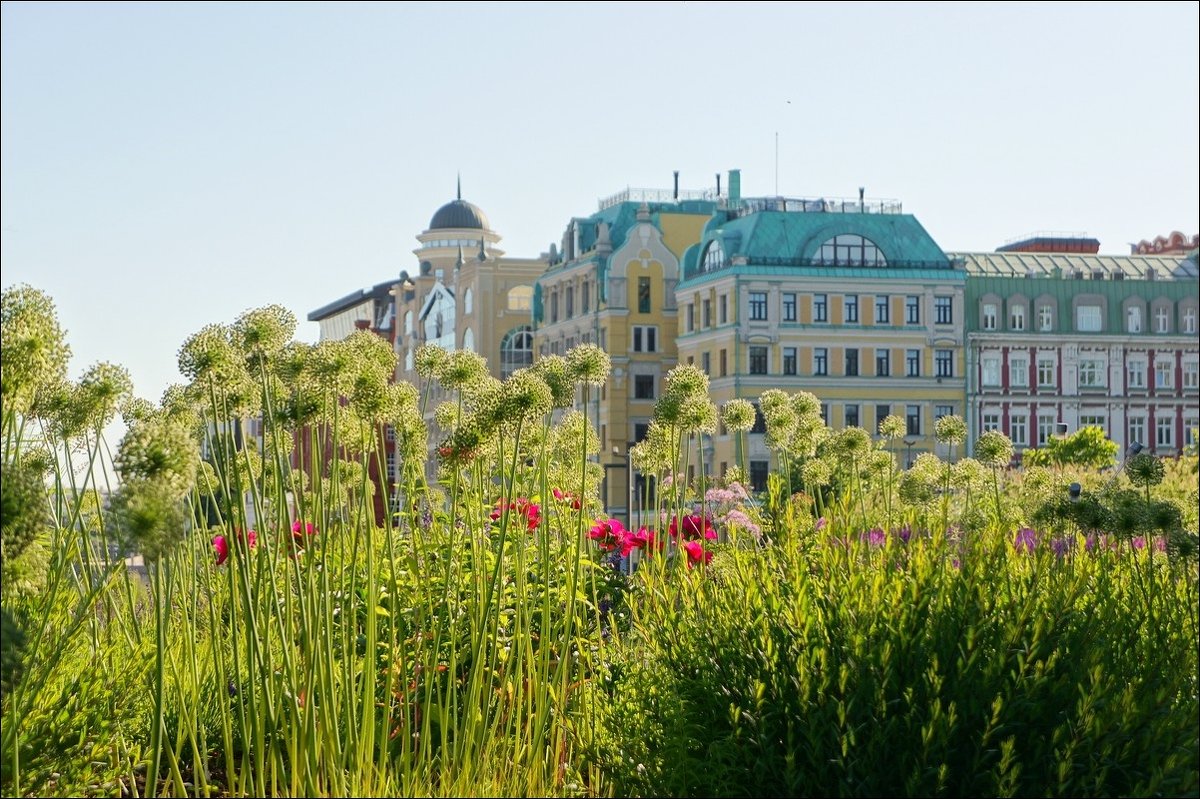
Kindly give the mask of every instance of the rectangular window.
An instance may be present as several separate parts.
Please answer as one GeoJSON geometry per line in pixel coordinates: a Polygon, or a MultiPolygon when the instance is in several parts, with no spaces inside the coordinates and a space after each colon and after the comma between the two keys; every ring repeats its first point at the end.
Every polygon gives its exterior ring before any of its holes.
{"type": "Polygon", "coordinates": [[[820,412],[822,423],[825,427],[829,427],[829,415],[830,411],[828,403],[822,401],[820,408],[820,412]]]}
{"type": "Polygon", "coordinates": [[[1107,428],[1107,419],[1104,415],[1090,414],[1085,414],[1079,416],[1079,428],[1090,427],[1098,427],[1103,430],[1107,428]]]}
{"type": "Polygon", "coordinates": [[[953,350],[940,349],[935,351],[935,368],[937,377],[953,377],[953,350]]]}
{"type": "Polygon", "coordinates": [[[783,322],[797,322],[797,295],[794,293],[783,293],[782,298],[783,322]]]}
{"type": "Polygon", "coordinates": [[[1000,429],[1000,413],[985,413],[981,415],[981,432],[987,432],[1000,429]]]}
{"type": "Polygon", "coordinates": [[[1040,447],[1046,445],[1054,434],[1057,424],[1056,416],[1050,415],[1043,415],[1039,414],[1038,419],[1037,443],[1036,445],[1040,447]]]}
{"type": "Polygon", "coordinates": [[[875,352],[876,365],[875,370],[875,375],[881,377],[890,375],[890,350],[877,348],[875,352]]]}
{"type": "Polygon", "coordinates": [[[1010,329],[1014,331],[1023,331],[1025,328],[1025,305],[1012,305],[1010,308],[1010,329]]]}
{"type": "Polygon", "coordinates": [[[1101,329],[1101,308],[1097,305],[1081,305],[1076,308],[1076,330],[1080,332],[1099,332],[1101,329]]]}
{"type": "Polygon", "coordinates": [[[887,295],[883,295],[875,297],[875,324],[890,324],[889,299],[887,295]]]}
{"type": "Polygon", "coordinates": [[[1200,363],[1194,362],[1184,362],[1182,365],[1182,387],[1185,389],[1194,390],[1200,387],[1200,363]]]}
{"type": "Polygon", "coordinates": [[[920,376],[920,358],[921,354],[919,349],[908,349],[906,352],[906,375],[909,377],[915,377],[920,376]]]}
{"type": "Polygon", "coordinates": [[[702,309],[702,322],[705,329],[712,327],[712,306],[711,299],[707,298],[703,300],[702,309]]]}
{"type": "Polygon", "coordinates": [[[953,324],[952,301],[952,297],[944,296],[935,297],[935,323],[939,325],[948,325],[953,324]]]}
{"type": "Polygon", "coordinates": [[[391,425],[385,425],[385,441],[388,443],[394,443],[395,439],[395,427],[391,425]]]}
{"type": "Polygon", "coordinates": [[[1102,359],[1085,357],[1080,360],[1078,367],[1078,379],[1080,388],[1100,388],[1106,386],[1106,362],[1102,359]]]}
{"type": "Polygon", "coordinates": [[[1135,360],[1130,359],[1127,363],[1127,380],[1129,389],[1145,389],[1146,385],[1146,381],[1147,363],[1141,359],[1135,360]]]}
{"type": "Polygon", "coordinates": [[[1136,306],[1131,306],[1126,309],[1127,320],[1126,325],[1128,333],[1141,333],[1142,321],[1141,308],[1136,306]]]}
{"type": "Polygon", "coordinates": [[[654,375],[634,375],[635,399],[642,400],[651,400],[655,398],[654,385],[654,375]]]}
{"type": "Polygon", "coordinates": [[[719,324],[727,324],[727,295],[720,295],[718,309],[718,314],[719,324]]]}
{"type": "Polygon", "coordinates": [[[1160,306],[1155,311],[1155,332],[1161,334],[1169,333],[1169,312],[1167,308],[1160,306]]]}
{"type": "Polygon", "coordinates": [[[935,421],[946,416],[950,416],[954,414],[954,409],[952,405],[935,405],[935,421]]]}
{"type": "Polygon", "coordinates": [[[857,349],[852,348],[845,350],[845,367],[844,372],[845,376],[858,376],[859,372],[859,364],[858,359],[859,353],[857,349]]]}
{"type": "Polygon", "coordinates": [[[1022,414],[1014,414],[1010,416],[1010,428],[1009,435],[1010,439],[1015,446],[1023,447],[1028,445],[1028,419],[1026,415],[1022,414]]]}
{"type": "Polygon", "coordinates": [[[1047,357],[1039,357],[1037,361],[1038,375],[1038,388],[1054,387],[1056,384],[1056,376],[1055,359],[1047,357]]]}
{"type": "Polygon", "coordinates": [[[706,375],[711,374],[711,363],[710,352],[704,351],[701,356],[702,369],[706,375]]]}
{"type": "Polygon", "coordinates": [[[828,375],[828,352],[827,348],[814,348],[813,353],[813,358],[812,373],[816,376],[824,376],[828,375]]]}
{"type": "Polygon", "coordinates": [[[916,325],[920,324],[920,296],[908,295],[905,299],[905,322],[909,325],[916,325]]]}
{"type": "Polygon", "coordinates": [[[585,314],[590,312],[590,281],[583,281],[581,288],[581,312],[585,314]]]}
{"type": "Polygon", "coordinates": [[[653,326],[633,326],[633,350],[636,352],[657,352],[657,328],[653,326]]]}
{"type": "Polygon", "coordinates": [[[724,378],[727,374],[727,352],[724,348],[719,351],[719,376],[724,378]]]}
{"type": "Polygon", "coordinates": [[[981,386],[998,387],[1001,382],[1001,359],[999,355],[986,355],[981,358],[981,386]]]}
{"type": "Polygon", "coordinates": [[[1174,421],[1171,417],[1156,418],[1156,448],[1174,448],[1174,421]]]}
{"type": "Polygon", "coordinates": [[[883,421],[891,412],[891,407],[887,404],[877,404],[876,407],[875,430],[878,430],[883,421]]]}
{"type": "Polygon", "coordinates": [[[1200,430],[1200,419],[1193,417],[1184,420],[1184,444],[1188,447],[1195,447],[1197,443],[1198,430],[1200,430]]]}
{"type": "Polygon", "coordinates": [[[387,478],[394,481],[397,477],[397,463],[396,454],[393,450],[387,453],[386,460],[387,478]]]}
{"type": "Polygon", "coordinates": [[[763,321],[767,320],[767,294],[764,292],[749,292],[749,305],[750,319],[753,321],[763,321]]]}
{"type": "Polygon", "coordinates": [[[797,349],[794,347],[785,347],[783,350],[783,361],[782,366],[784,375],[797,375],[797,349]]]}
{"type": "Polygon", "coordinates": [[[638,277],[638,313],[650,313],[652,305],[651,298],[651,281],[649,277],[638,277]]]}
{"type": "Polygon", "coordinates": [[[750,474],[749,476],[752,490],[757,492],[766,490],[769,471],[769,461],[765,460],[750,460],[750,474]]]}
{"type": "Polygon", "coordinates": [[[858,299],[857,295],[846,295],[843,300],[844,318],[845,323],[855,324],[859,322],[858,305],[858,299]]]}
{"type": "Polygon", "coordinates": [[[694,331],[695,327],[695,307],[694,303],[690,303],[687,305],[686,316],[686,331],[690,333],[694,331]]]}
{"type": "Polygon", "coordinates": [[[557,289],[551,293],[550,298],[550,322],[555,324],[558,320],[559,313],[558,294],[557,289]]]}
{"type": "Polygon", "coordinates": [[[1050,332],[1053,328],[1053,306],[1049,304],[1044,304],[1038,307],[1038,329],[1042,332],[1050,332]]]}
{"type": "Polygon", "coordinates": [[[1009,380],[1010,386],[1018,388],[1028,388],[1029,369],[1028,359],[1025,355],[1019,356],[1010,356],[1009,367],[1009,380]]]}
{"type": "Polygon", "coordinates": [[[981,322],[983,330],[988,331],[993,331],[997,329],[998,306],[993,303],[985,303],[982,308],[981,322]]]}
{"type": "Polygon", "coordinates": [[[1195,334],[1197,331],[1197,310],[1194,308],[1186,308],[1183,312],[1183,332],[1187,334],[1195,334]]]}
{"type": "Polygon", "coordinates": [[[763,346],[749,346],[749,374],[763,375],[767,374],[767,366],[768,356],[767,347],[763,346]]]}
{"type": "Polygon", "coordinates": [[[819,323],[823,323],[828,321],[828,307],[826,294],[815,294],[813,297],[813,321],[819,323]]]}
{"type": "Polygon", "coordinates": [[[1155,365],[1155,389],[1168,389],[1173,388],[1173,364],[1168,360],[1156,360],[1155,365]]]}
{"type": "Polygon", "coordinates": [[[906,434],[910,436],[918,436],[922,434],[921,427],[921,406],[911,404],[906,406],[906,434]]]}
{"type": "Polygon", "coordinates": [[[574,316],[574,289],[571,285],[566,288],[565,301],[565,315],[568,319],[574,316]]]}
{"type": "Polygon", "coordinates": [[[844,410],[845,427],[855,427],[860,425],[859,408],[858,404],[846,404],[844,410]]]}
{"type": "Polygon", "coordinates": [[[1128,440],[1127,445],[1135,443],[1142,444],[1147,443],[1146,432],[1146,419],[1143,417],[1130,417],[1128,420],[1128,440]]]}

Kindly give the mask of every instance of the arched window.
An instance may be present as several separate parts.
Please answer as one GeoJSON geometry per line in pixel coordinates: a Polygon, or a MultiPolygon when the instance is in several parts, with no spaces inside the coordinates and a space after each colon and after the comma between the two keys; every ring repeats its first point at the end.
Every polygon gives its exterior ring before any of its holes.
{"type": "Polygon", "coordinates": [[[501,377],[505,379],[518,369],[530,366],[532,362],[533,348],[533,334],[530,326],[520,326],[509,331],[503,338],[500,345],[501,377]]]}
{"type": "Polygon", "coordinates": [[[724,250],[719,241],[714,240],[709,243],[704,252],[701,268],[701,272],[708,272],[718,270],[724,268],[727,264],[726,255],[724,250]]]}
{"type": "Polygon", "coordinates": [[[819,250],[818,260],[821,264],[843,266],[886,266],[886,259],[877,246],[870,240],[855,234],[842,234],[824,242],[819,250]]]}
{"type": "Polygon", "coordinates": [[[532,300],[533,290],[531,286],[524,285],[513,287],[508,293],[508,299],[507,304],[509,310],[530,310],[532,307],[532,300]]]}
{"type": "Polygon", "coordinates": [[[473,332],[471,328],[467,328],[463,334],[462,345],[462,349],[467,351],[474,352],[475,350],[473,332]]]}
{"type": "Polygon", "coordinates": [[[464,293],[463,308],[465,314],[471,314],[473,311],[473,291],[469,286],[464,293]]]}

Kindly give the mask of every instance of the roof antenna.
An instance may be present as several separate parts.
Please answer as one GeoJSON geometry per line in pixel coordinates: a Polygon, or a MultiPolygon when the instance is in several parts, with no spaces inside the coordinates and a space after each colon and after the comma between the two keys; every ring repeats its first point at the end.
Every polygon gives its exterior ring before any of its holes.
{"type": "Polygon", "coordinates": [[[461,172],[458,172],[457,179],[457,199],[461,201],[462,197],[461,192],[461,172]]]}

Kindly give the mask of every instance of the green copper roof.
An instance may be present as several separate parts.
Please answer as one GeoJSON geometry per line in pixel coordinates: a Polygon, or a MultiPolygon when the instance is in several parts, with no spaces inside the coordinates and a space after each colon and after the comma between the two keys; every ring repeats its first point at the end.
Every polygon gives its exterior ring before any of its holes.
{"type": "Polygon", "coordinates": [[[887,268],[950,269],[949,259],[913,215],[894,213],[867,213],[758,211],[723,221],[720,213],[707,225],[703,240],[685,254],[684,264],[686,281],[695,278],[701,255],[712,240],[720,240],[731,268],[744,257],[748,265],[809,266],[833,266],[820,261],[822,244],[839,235],[858,235],[873,242],[887,261],[887,268]]]}

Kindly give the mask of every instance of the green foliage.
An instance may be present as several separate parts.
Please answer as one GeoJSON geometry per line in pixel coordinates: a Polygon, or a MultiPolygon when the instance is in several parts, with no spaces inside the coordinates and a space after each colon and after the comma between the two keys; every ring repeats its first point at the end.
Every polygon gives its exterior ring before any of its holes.
{"type": "Polygon", "coordinates": [[[709,573],[673,583],[647,576],[633,632],[613,654],[607,680],[596,698],[598,721],[587,752],[616,795],[727,796],[1143,795],[1150,792],[1187,793],[1197,791],[1195,571],[1160,567],[1158,594],[1145,595],[1136,556],[1097,551],[1060,560],[1044,545],[1032,556],[994,533],[964,549],[941,539],[892,539],[883,547],[847,540],[839,530],[812,547],[720,552],[709,573]]]}
{"type": "Polygon", "coordinates": [[[1051,437],[1042,448],[1026,450],[1023,455],[1023,463],[1030,466],[1071,466],[1101,470],[1112,467],[1116,464],[1119,448],[1117,444],[1107,438],[1102,428],[1095,426],[1085,426],[1070,435],[1059,438],[1051,437]]]}

